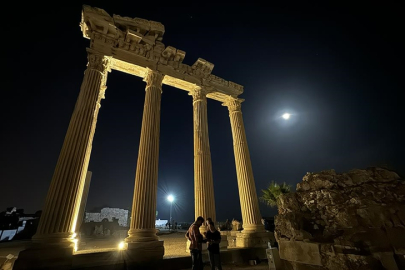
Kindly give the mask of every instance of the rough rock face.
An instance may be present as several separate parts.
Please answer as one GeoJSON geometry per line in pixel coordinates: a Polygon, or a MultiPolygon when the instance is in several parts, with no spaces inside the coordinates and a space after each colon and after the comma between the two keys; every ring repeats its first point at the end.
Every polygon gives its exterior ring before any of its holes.
{"type": "Polygon", "coordinates": [[[316,173],[307,173],[303,178],[302,182],[297,184],[296,192],[282,195],[278,205],[279,214],[275,218],[275,237],[279,244],[280,256],[286,263],[286,269],[327,269],[331,270],[380,269],[405,269],[404,263],[405,247],[405,181],[394,172],[385,169],[372,167],[364,170],[356,169],[346,173],[338,174],[333,170],[323,171],[316,173]]]}

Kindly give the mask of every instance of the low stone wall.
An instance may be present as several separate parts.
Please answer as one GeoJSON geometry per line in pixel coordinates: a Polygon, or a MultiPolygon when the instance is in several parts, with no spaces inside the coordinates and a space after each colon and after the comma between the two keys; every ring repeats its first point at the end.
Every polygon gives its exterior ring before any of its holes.
{"type": "Polygon", "coordinates": [[[392,270],[405,269],[404,263],[405,249],[405,181],[394,172],[379,168],[369,168],[364,170],[356,169],[346,173],[338,174],[333,170],[323,171],[316,173],[307,173],[301,182],[297,184],[296,192],[281,195],[278,207],[279,212],[275,219],[275,235],[279,245],[280,258],[284,260],[286,269],[352,270],[359,269],[385,269],[392,270]]]}

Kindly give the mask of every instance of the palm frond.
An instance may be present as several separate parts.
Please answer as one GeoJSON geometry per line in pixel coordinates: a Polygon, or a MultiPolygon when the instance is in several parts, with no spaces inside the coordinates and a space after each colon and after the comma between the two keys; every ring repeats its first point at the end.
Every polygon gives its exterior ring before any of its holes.
{"type": "Polygon", "coordinates": [[[269,185],[267,189],[262,189],[262,196],[259,197],[259,201],[266,204],[267,205],[272,207],[277,206],[278,198],[279,196],[283,194],[288,193],[291,191],[291,186],[286,183],[278,184],[274,181],[272,181],[269,185]]]}

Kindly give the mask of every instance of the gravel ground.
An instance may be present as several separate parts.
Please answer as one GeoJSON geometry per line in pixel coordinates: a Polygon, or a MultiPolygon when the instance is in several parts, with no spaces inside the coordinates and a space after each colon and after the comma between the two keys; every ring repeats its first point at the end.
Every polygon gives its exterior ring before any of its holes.
{"type": "Polygon", "coordinates": [[[186,249],[186,244],[187,242],[185,236],[185,231],[178,231],[180,232],[167,233],[163,233],[159,235],[160,239],[164,241],[164,245],[165,251],[164,258],[182,257],[186,256],[190,256],[190,254],[186,249]]]}

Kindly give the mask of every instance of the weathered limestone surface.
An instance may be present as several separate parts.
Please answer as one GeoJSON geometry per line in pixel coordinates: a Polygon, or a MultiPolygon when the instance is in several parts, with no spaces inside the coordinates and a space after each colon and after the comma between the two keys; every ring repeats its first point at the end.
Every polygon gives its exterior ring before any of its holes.
{"type": "Polygon", "coordinates": [[[241,105],[242,99],[229,98],[222,104],[228,107],[231,125],[233,141],[234,151],[236,170],[241,208],[243,223],[243,228],[245,233],[265,232],[264,226],[261,222],[261,216],[258,203],[256,188],[255,188],[253,172],[251,162],[244,125],[241,109],[241,105]]]}
{"type": "Polygon", "coordinates": [[[148,70],[148,75],[143,79],[147,82],[142,124],[138,158],[135,180],[135,184],[129,233],[125,240],[128,244],[128,249],[132,249],[134,253],[133,258],[140,260],[152,258],[163,258],[164,252],[163,243],[156,234],[155,223],[156,204],[157,196],[158,168],[160,123],[160,110],[162,89],[161,85],[163,77],[161,73],[152,70],[148,70]]]}
{"type": "Polygon", "coordinates": [[[75,238],[76,224],[81,203],[90,156],[101,101],[104,97],[106,86],[107,75],[109,71],[109,58],[88,49],[88,64],[84,76],[80,91],[71,119],[48,192],[36,234],[31,238],[35,244],[29,249],[20,252],[19,257],[14,266],[15,269],[35,269],[43,266],[45,260],[51,264],[51,269],[61,269],[70,263],[73,252],[72,246],[76,246],[77,240],[75,238]]]}
{"type": "Polygon", "coordinates": [[[78,214],[76,228],[76,232],[79,232],[82,224],[83,224],[85,211],[86,206],[87,202],[88,195],[90,187],[91,177],[92,177],[92,173],[91,171],[87,171],[87,172],[84,185],[82,197],[78,214]]]}
{"type": "MultiPolygon", "coordinates": [[[[207,100],[206,96],[208,91],[199,87],[189,93],[193,96],[193,113],[194,147],[194,172],[195,208],[195,218],[202,216],[206,218],[210,218],[215,222],[216,218],[214,190],[211,155],[210,149],[209,138],[207,112],[207,100]]],[[[200,227],[200,232],[206,232],[208,228],[204,225],[200,227]]]]}
{"type": "Polygon", "coordinates": [[[280,196],[279,213],[275,219],[275,235],[280,247],[280,257],[293,269],[337,269],[341,270],[364,269],[404,269],[405,241],[405,181],[394,172],[385,169],[372,167],[364,170],[357,169],[344,173],[338,174],[334,170],[322,171],[318,173],[308,173],[303,177],[303,181],[297,184],[297,191],[280,196]]]}

